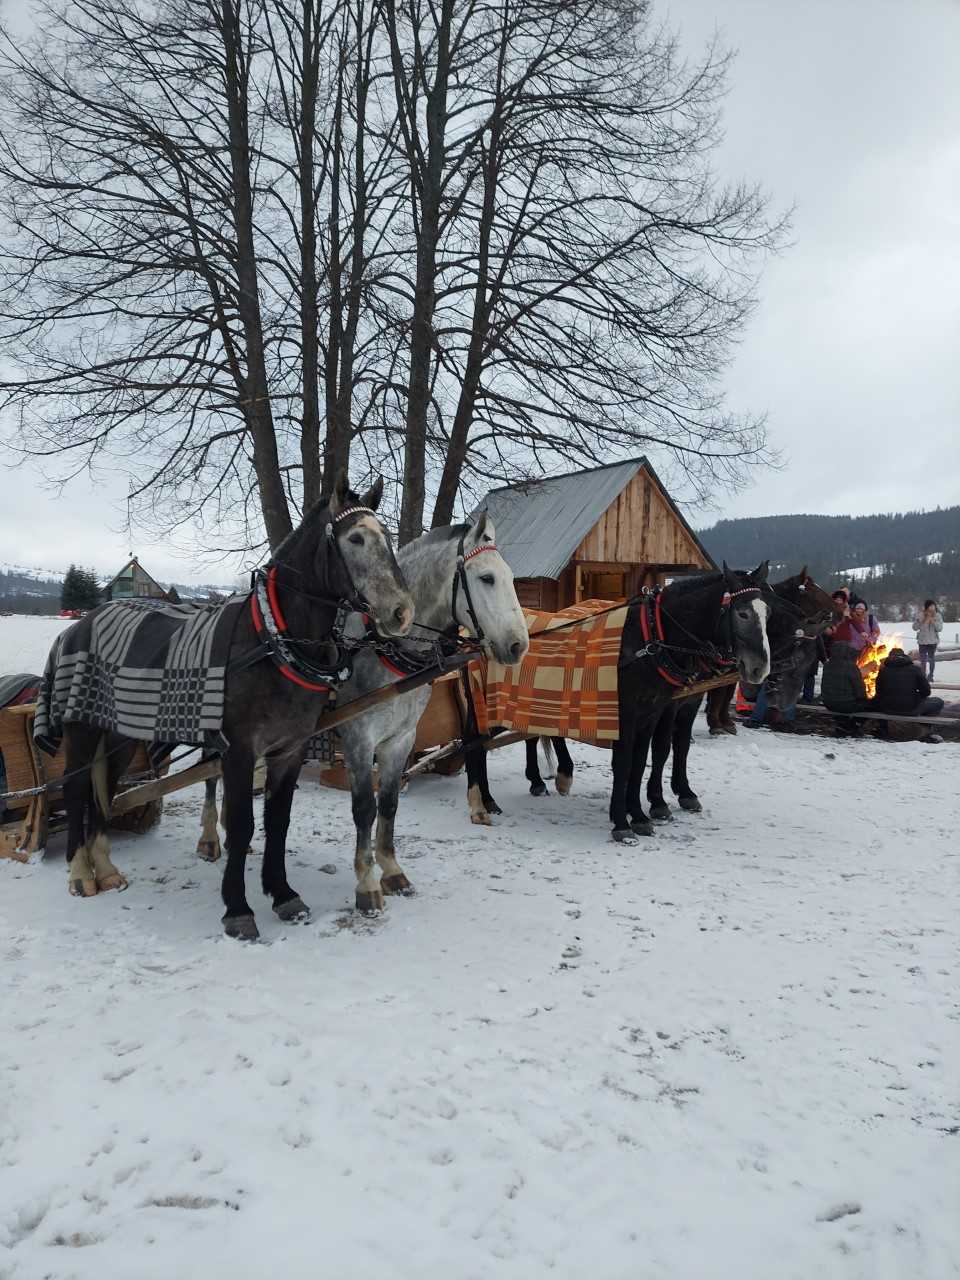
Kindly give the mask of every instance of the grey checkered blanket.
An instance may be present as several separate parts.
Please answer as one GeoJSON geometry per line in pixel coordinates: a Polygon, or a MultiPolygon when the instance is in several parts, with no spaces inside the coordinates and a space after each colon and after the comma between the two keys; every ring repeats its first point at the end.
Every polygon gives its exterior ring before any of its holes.
{"type": "Polygon", "coordinates": [[[144,600],[115,601],[97,608],[62,633],[51,650],[45,667],[35,719],[34,738],[40,748],[55,753],[67,722],[79,722],[153,744],[150,755],[158,760],[176,744],[200,745],[218,753],[226,748],[222,727],[227,663],[234,627],[247,597],[234,597],[220,605],[171,604],[144,600]]]}

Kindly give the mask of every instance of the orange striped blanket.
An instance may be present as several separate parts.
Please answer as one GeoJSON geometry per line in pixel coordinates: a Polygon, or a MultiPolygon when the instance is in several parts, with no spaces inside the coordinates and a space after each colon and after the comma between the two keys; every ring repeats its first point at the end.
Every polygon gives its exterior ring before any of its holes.
{"type": "Polygon", "coordinates": [[[618,662],[627,605],[603,600],[590,600],[554,613],[524,610],[530,636],[530,649],[519,667],[507,667],[483,660],[471,664],[468,670],[472,698],[480,731],[486,733],[493,726],[533,736],[562,736],[592,743],[613,743],[619,736],[618,693],[618,662]]]}

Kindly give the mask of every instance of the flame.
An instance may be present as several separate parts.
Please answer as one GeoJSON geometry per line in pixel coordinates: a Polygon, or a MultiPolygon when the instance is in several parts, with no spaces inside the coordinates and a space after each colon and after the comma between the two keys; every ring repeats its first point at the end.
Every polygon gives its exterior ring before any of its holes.
{"type": "Polygon", "coordinates": [[[881,637],[875,645],[866,645],[857,657],[857,664],[862,676],[868,698],[874,698],[876,690],[876,682],[881,663],[889,654],[892,649],[905,647],[899,634],[889,638],[881,637]]]}

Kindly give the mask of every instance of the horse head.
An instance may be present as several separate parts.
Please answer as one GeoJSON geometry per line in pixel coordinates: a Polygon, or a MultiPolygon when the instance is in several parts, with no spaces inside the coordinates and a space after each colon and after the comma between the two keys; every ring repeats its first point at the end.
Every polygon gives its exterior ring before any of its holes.
{"type": "Polygon", "coordinates": [[[460,589],[454,591],[454,619],[471,635],[480,639],[489,657],[504,665],[517,665],[529,649],[528,629],[515,591],[513,572],[496,547],[494,525],[488,513],[484,512],[462,534],[457,572],[460,589]]]}
{"type": "Polygon", "coordinates": [[[766,678],[770,669],[770,647],[767,635],[767,624],[771,608],[762,596],[769,569],[769,563],[765,561],[752,571],[731,570],[724,561],[722,571],[724,584],[729,595],[728,610],[730,645],[736,658],[739,675],[744,683],[759,686],[766,678]]]}
{"type": "Polygon", "coordinates": [[[389,533],[375,514],[382,498],[383,482],[381,477],[362,495],[352,491],[345,470],[340,470],[329,493],[325,493],[304,519],[301,529],[311,531],[308,543],[313,549],[312,575],[315,579],[317,594],[346,601],[369,616],[376,630],[382,635],[401,636],[409,631],[413,621],[413,601],[395,555],[389,533]]]}
{"type": "Polygon", "coordinates": [[[771,672],[767,682],[768,705],[782,709],[794,704],[800,696],[805,680],[819,653],[818,637],[835,618],[835,607],[830,596],[809,577],[805,565],[799,573],[773,585],[768,595],[771,611],[768,632],[771,649],[771,672]]]}

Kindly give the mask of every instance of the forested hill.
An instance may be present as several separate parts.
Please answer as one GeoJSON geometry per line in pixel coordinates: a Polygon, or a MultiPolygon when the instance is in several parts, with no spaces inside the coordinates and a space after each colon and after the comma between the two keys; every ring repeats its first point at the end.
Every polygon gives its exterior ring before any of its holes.
{"type": "Polygon", "coordinates": [[[769,557],[774,569],[787,568],[794,571],[806,563],[812,575],[826,586],[849,580],[851,570],[859,571],[852,576],[866,585],[864,593],[873,603],[899,607],[920,596],[932,595],[945,603],[960,601],[960,505],[926,512],[861,516],[833,516],[797,514],[720,521],[698,535],[718,563],[724,559],[731,565],[747,566],[769,557]]]}

